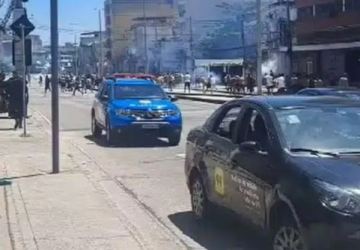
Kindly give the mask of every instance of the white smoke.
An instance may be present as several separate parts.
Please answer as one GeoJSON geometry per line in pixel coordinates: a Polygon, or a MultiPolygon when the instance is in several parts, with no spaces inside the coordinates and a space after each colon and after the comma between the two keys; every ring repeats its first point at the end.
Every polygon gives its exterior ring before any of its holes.
{"type": "Polygon", "coordinates": [[[218,84],[222,82],[222,78],[221,75],[216,74],[216,73],[211,71],[207,71],[207,69],[202,67],[199,67],[195,69],[194,73],[195,77],[201,77],[206,79],[207,81],[211,75],[216,78],[216,83],[218,84]]]}
{"type": "Polygon", "coordinates": [[[263,62],[262,67],[262,73],[264,74],[266,73],[269,74],[271,70],[272,71],[275,73],[278,72],[278,61],[277,57],[273,55],[267,61],[263,62]]]}

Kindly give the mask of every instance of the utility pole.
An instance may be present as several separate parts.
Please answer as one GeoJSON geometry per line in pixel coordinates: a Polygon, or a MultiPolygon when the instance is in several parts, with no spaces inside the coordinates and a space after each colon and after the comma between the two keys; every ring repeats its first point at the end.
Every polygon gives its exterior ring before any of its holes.
{"type": "Polygon", "coordinates": [[[156,63],[156,69],[157,73],[161,73],[160,68],[160,62],[162,58],[161,57],[161,42],[158,37],[158,24],[156,24],[155,27],[155,40],[158,47],[159,45],[159,51],[158,48],[156,53],[159,53],[157,54],[156,63]]]}
{"type": "MultiPolygon", "coordinates": [[[[15,50],[19,52],[20,53],[15,53],[18,55],[15,59],[15,69],[19,74],[19,75],[23,72],[23,68],[24,66],[22,62],[22,60],[25,48],[24,49],[23,44],[19,38],[14,34],[14,39],[19,42],[15,42],[14,47],[15,45],[15,50]]],[[[20,18],[21,16],[25,14],[25,10],[23,6],[23,1],[21,0],[14,0],[15,4],[14,2],[13,20],[14,22],[20,18]]]]}
{"type": "Polygon", "coordinates": [[[52,173],[55,174],[59,173],[60,169],[59,148],[59,97],[58,86],[59,88],[58,79],[59,62],[58,59],[58,47],[59,43],[58,30],[58,0],[51,0],[50,12],[51,24],[51,76],[52,92],[51,90],[52,98],[52,166],[53,168],[52,173]]]}
{"type": "Polygon", "coordinates": [[[74,39],[75,55],[74,62],[75,72],[75,76],[77,76],[79,71],[78,68],[79,65],[78,64],[79,59],[77,58],[79,57],[78,54],[77,37],[75,34],[74,39]]]}
{"type": "Polygon", "coordinates": [[[257,72],[256,76],[257,86],[257,91],[258,95],[261,95],[262,93],[262,26],[261,7],[261,0],[257,0],[256,4],[257,16],[257,72]]]}
{"type": "Polygon", "coordinates": [[[287,0],[287,37],[288,49],[289,67],[289,77],[291,78],[293,74],[293,53],[292,34],[292,27],[290,10],[291,0],[287,0]]]}
{"type": "Polygon", "coordinates": [[[102,25],[102,20],[101,9],[99,9],[99,33],[100,51],[99,68],[99,76],[102,80],[103,76],[103,62],[104,64],[103,55],[103,42],[102,25]]]}
{"type": "Polygon", "coordinates": [[[242,15],[241,20],[241,39],[243,50],[243,75],[245,79],[246,73],[245,75],[246,67],[245,69],[246,65],[246,55],[247,51],[246,49],[245,32],[245,15],[242,15]]]}
{"type": "Polygon", "coordinates": [[[145,73],[148,73],[149,71],[149,63],[148,52],[147,35],[147,23],[146,8],[145,1],[147,0],[142,0],[143,7],[143,11],[144,29],[144,41],[145,59],[145,73]]]}
{"type": "Polygon", "coordinates": [[[21,25],[21,42],[23,50],[22,59],[22,66],[23,64],[22,71],[22,76],[23,80],[22,84],[23,90],[22,88],[23,102],[23,137],[27,137],[27,121],[26,123],[27,115],[27,106],[26,99],[27,101],[26,94],[26,60],[25,47],[26,49],[25,42],[25,29],[24,25],[21,25]]]}
{"type": "Polygon", "coordinates": [[[194,75],[195,67],[194,49],[194,44],[193,33],[193,29],[192,18],[190,15],[189,21],[190,37],[190,45],[191,61],[191,69],[192,75],[191,73],[192,77],[194,75]]]}

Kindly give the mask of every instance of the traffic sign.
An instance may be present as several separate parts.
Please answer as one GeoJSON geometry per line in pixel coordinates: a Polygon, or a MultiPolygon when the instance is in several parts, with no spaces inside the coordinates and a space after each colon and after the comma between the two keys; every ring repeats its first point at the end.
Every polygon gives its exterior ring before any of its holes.
{"type": "MultiPolygon", "coordinates": [[[[16,63],[17,62],[22,63],[23,58],[22,57],[21,42],[17,41],[18,40],[13,40],[12,46],[12,50],[13,64],[15,67],[16,63]]],[[[30,39],[26,39],[25,42],[25,56],[26,66],[31,66],[32,64],[32,40],[30,39]]]]}
{"type": "Polygon", "coordinates": [[[35,28],[35,26],[31,23],[26,14],[24,14],[13,23],[10,27],[13,32],[20,38],[22,38],[22,29],[24,29],[24,33],[25,37],[31,33],[35,28]]]}

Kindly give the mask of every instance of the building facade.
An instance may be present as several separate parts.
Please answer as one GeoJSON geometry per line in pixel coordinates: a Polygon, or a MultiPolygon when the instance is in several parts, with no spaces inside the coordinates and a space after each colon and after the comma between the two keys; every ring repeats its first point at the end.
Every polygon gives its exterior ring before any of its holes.
{"type": "Polygon", "coordinates": [[[101,48],[103,55],[103,74],[106,75],[110,72],[109,65],[107,57],[109,50],[106,44],[108,40],[106,36],[106,32],[104,30],[102,33],[102,44],[101,46],[100,34],[101,33],[98,31],[83,33],[80,36],[80,40],[78,50],[78,74],[99,74],[99,65],[101,54],[101,48]]]}
{"type": "Polygon", "coordinates": [[[296,19],[296,10],[294,0],[285,1],[283,0],[270,0],[266,5],[266,10],[263,14],[264,25],[263,26],[263,38],[264,42],[263,49],[264,54],[263,73],[270,73],[270,70],[276,74],[280,74],[289,75],[291,70],[290,66],[290,54],[288,53],[290,44],[295,42],[292,35],[294,32],[293,24],[296,19]]]}
{"type": "Polygon", "coordinates": [[[328,84],[336,84],[340,76],[346,73],[350,81],[354,85],[360,85],[360,0],[296,0],[297,15],[297,19],[295,27],[296,33],[296,43],[294,47],[294,71],[307,75],[317,75],[322,78],[328,84]]]}

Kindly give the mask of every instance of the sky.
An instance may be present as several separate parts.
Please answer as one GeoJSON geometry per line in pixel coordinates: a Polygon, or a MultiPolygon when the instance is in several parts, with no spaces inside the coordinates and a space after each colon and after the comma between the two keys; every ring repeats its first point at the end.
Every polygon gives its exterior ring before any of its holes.
{"type": "MultiPolygon", "coordinates": [[[[75,42],[75,36],[79,37],[80,33],[90,31],[99,30],[98,10],[103,8],[104,0],[58,0],[59,4],[59,38],[60,44],[64,44],[66,42],[75,42]]],[[[28,16],[34,24],[36,28],[32,34],[40,34],[45,45],[50,43],[50,0],[30,0],[24,5],[27,9],[28,16]]]]}

